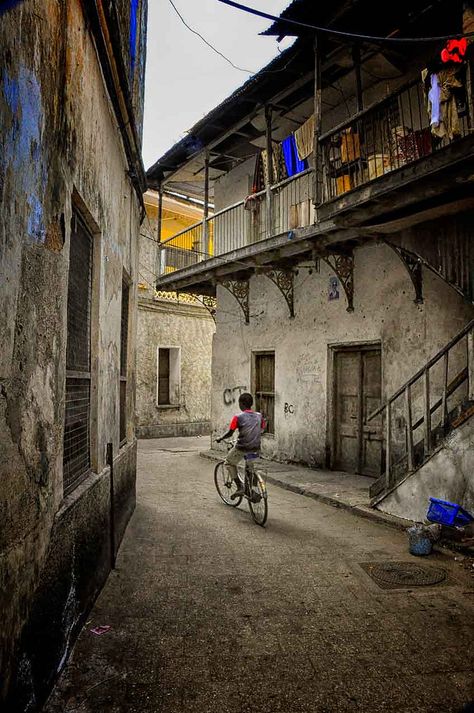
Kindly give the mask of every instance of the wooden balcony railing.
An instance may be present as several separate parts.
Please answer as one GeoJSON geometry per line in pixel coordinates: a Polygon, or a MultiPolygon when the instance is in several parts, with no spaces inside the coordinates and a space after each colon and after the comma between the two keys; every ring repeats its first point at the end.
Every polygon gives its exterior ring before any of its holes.
{"type": "Polygon", "coordinates": [[[431,130],[424,89],[420,79],[406,84],[397,91],[366,108],[320,137],[323,171],[323,202],[327,202],[386,174],[425,157],[457,140],[468,135],[470,128],[467,105],[461,112],[456,111],[449,132],[442,137],[434,136],[431,130]]]}
{"type": "Polygon", "coordinates": [[[162,275],[187,268],[207,260],[299,227],[304,227],[314,222],[314,212],[312,206],[312,170],[308,169],[271,187],[270,196],[270,205],[271,225],[267,226],[267,193],[262,191],[217,212],[208,218],[189,227],[159,244],[159,274],[162,275]]]}

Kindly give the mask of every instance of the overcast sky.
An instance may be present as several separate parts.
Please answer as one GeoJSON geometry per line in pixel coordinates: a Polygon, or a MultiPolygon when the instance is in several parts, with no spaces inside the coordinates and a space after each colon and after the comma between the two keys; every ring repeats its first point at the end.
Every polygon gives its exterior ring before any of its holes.
{"type": "MultiPolygon", "coordinates": [[[[291,44],[291,40],[284,40],[279,46],[274,37],[262,37],[257,34],[271,25],[269,21],[252,16],[213,0],[172,0],[189,25],[201,34],[236,65],[250,71],[246,73],[235,69],[215,53],[185,27],[175,12],[169,0],[149,0],[146,84],[143,153],[145,168],[149,167],[195,123],[274,57],[278,52],[291,44]]],[[[290,0],[247,0],[246,4],[277,16],[289,4],[290,0]]]]}

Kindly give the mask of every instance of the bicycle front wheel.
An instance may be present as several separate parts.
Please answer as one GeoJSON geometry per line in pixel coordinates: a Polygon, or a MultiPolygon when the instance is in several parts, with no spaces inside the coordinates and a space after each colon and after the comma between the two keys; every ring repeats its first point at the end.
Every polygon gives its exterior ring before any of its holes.
{"type": "Polygon", "coordinates": [[[265,482],[259,474],[255,473],[250,480],[252,484],[250,488],[250,496],[248,500],[249,507],[253,520],[259,525],[263,527],[267,521],[268,511],[267,492],[265,482]]]}
{"type": "Polygon", "coordinates": [[[242,502],[242,496],[234,499],[231,498],[232,494],[236,492],[237,489],[234,480],[230,478],[224,466],[224,461],[220,461],[216,466],[214,472],[214,481],[219,495],[225,504],[235,508],[242,502]]]}

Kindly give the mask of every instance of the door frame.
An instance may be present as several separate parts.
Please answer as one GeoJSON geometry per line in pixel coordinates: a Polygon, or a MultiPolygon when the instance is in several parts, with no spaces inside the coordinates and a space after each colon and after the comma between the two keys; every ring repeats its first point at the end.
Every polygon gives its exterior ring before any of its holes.
{"type": "Polygon", "coordinates": [[[370,351],[377,348],[380,352],[381,366],[381,402],[384,398],[384,354],[382,341],[379,339],[368,341],[355,341],[340,343],[328,344],[327,396],[327,418],[326,441],[326,467],[333,470],[335,461],[336,443],[336,395],[335,366],[338,353],[352,351],[370,351]]]}

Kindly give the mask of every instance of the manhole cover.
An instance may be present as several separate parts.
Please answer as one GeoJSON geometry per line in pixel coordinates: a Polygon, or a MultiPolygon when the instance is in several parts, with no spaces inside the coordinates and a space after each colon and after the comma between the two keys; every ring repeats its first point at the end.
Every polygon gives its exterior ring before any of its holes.
{"type": "Polygon", "coordinates": [[[424,567],[412,562],[384,562],[380,563],[364,563],[360,566],[370,575],[379,586],[386,588],[403,588],[423,586],[428,586],[438,584],[446,580],[446,572],[442,569],[434,567],[424,567]]]}

